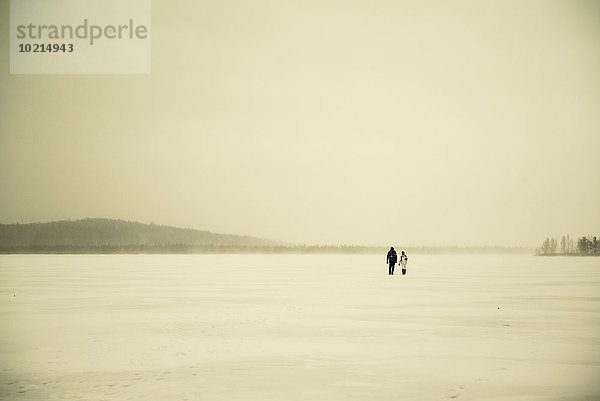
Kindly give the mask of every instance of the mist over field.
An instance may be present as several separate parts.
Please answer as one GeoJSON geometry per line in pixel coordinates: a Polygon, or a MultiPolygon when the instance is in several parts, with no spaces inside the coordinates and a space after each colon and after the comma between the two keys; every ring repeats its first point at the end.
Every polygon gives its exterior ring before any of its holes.
{"type": "MultiPolygon", "coordinates": [[[[455,2],[374,1],[250,2],[178,0],[152,3],[152,72],[148,75],[9,75],[6,67],[0,77],[0,221],[5,224],[41,222],[92,217],[120,219],[263,238],[292,243],[431,246],[492,245],[534,247],[547,236],[594,234],[600,225],[600,169],[596,158],[600,147],[600,89],[599,4],[591,1],[455,2]]],[[[8,66],[8,35],[0,35],[0,61],[8,66]]],[[[1,25],[10,26],[8,0],[0,2],[1,25]]]]}

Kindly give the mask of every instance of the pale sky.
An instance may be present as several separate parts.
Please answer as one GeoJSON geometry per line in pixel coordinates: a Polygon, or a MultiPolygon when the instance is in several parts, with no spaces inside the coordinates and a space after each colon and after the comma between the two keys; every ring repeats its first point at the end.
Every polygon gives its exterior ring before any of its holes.
{"type": "Polygon", "coordinates": [[[156,1],[152,4],[152,71],[151,75],[9,75],[9,1],[1,0],[0,151],[0,222],[7,223],[105,217],[264,237],[288,242],[409,246],[424,245],[475,245],[538,246],[546,236],[600,234],[600,2],[571,0],[509,1],[156,1]]]}

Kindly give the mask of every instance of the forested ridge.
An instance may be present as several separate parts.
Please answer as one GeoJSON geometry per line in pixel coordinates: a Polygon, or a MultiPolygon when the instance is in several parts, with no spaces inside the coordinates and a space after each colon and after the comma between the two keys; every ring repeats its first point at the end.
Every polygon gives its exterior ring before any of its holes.
{"type": "MultiPolygon", "coordinates": [[[[235,253],[317,254],[385,254],[390,246],[323,245],[284,244],[276,241],[247,236],[214,233],[207,231],[119,220],[95,218],[74,221],[68,220],[45,223],[17,224],[0,224],[0,253],[83,254],[140,253],[187,253],[210,254],[235,253]]],[[[402,247],[409,253],[432,254],[530,254],[531,250],[524,248],[511,248],[491,246],[457,247],[409,247],[402,247]]]]}
{"type": "Polygon", "coordinates": [[[96,218],[89,218],[75,221],[68,220],[43,223],[19,224],[0,224],[0,248],[20,248],[27,247],[69,249],[80,247],[96,248],[137,247],[141,249],[145,247],[165,247],[184,244],[188,246],[229,246],[244,247],[277,245],[275,241],[253,237],[227,234],[219,234],[206,231],[119,220],[96,218]]]}

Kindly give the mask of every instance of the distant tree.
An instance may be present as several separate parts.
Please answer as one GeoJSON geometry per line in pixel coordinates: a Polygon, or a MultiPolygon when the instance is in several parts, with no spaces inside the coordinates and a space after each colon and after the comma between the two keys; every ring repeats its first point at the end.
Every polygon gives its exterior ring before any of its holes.
{"type": "Polygon", "coordinates": [[[567,252],[567,240],[565,236],[563,235],[561,239],[560,246],[561,244],[561,254],[566,254],[567,252]]]}
{"type": "Polygon", "coordinates": [[[574,239],[571,238],[569,241],[569,246],[570,252],[568,253],[575,253],[576,250],[574,242],[574,239]]]}
{"type": "Polygon", "coordinates": [[[550,255],[555,253],[556,251],[557,243],[556,239],[547,237],[549,238],[546,238],[541,247],[536,250],[536,253],[540,255],[550,255]]]}
{"type": "Polygon", "coordinates": [[[582,254],[587,254],[589,253],[591,248],[591,244],[588,238],[586,237],[581,237],[578,239],[578,243],[577,248],[579,253],[582,254]]]}

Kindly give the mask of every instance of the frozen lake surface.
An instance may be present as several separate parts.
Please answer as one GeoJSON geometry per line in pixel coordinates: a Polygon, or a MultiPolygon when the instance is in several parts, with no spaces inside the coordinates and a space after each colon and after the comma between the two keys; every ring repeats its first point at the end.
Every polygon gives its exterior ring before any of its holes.
{"type": "Polygon", "coordinates": [[[600,258],[577,258],[518,256],[409,255],[408,276],[388,276],[385,255],[0,255],[0,400],[309,400],[529,400],[582,401],[600,400],[600,258]]]}

